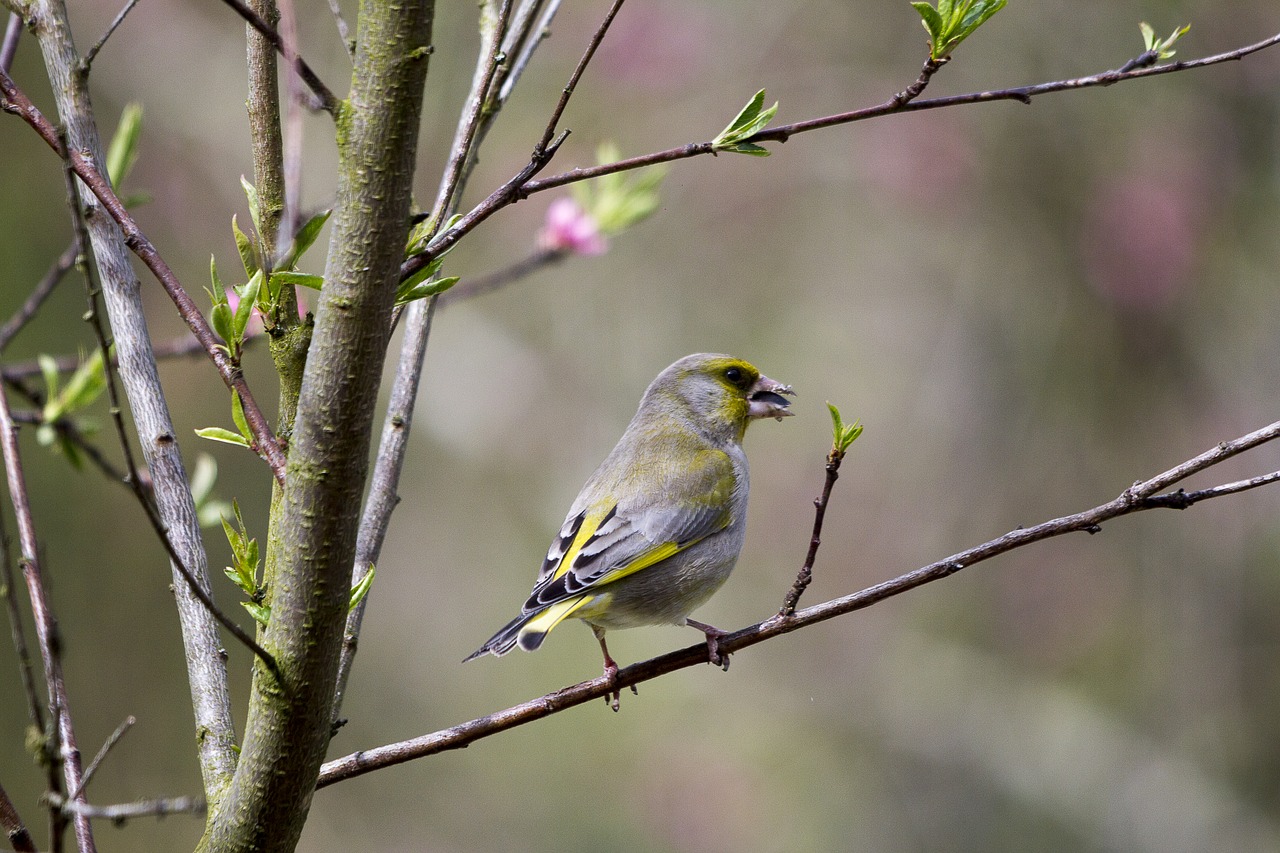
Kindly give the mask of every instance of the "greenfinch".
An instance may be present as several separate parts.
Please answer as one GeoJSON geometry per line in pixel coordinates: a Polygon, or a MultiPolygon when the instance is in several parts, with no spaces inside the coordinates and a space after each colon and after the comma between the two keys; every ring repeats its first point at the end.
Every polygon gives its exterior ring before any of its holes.
{"type": "Polygon", "coordinates": [[[528,652],[539,648],[550,631],[570,616],[588,623],[600,644],[607,677],[618,672],[605,643],[605,631],[655,624],[689,625],[704,632],[711,662],[727,666],[727,656],[720,656],[716,641],[724,632],[687,618],[726,582],[743,546],[749,490],[748,464],[741,442],[752,419],[788,417],[791,388],[766,377],[750,363],[724,354],[687,355],[661,372],[649,386],[621,439],[581,490],[548,551],[532,591],[519,614],[465,660],[489,654],[501,656],[518,646],[528,652]]]}

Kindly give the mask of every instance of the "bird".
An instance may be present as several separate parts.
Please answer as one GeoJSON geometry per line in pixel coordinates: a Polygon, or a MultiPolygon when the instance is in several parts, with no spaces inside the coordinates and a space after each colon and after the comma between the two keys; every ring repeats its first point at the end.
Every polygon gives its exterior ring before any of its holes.
{"type": "MultiPolygon", "coordinates": [[[[725,632],[688,617],[725,583],[737,560],[744,541],[749,488],[748,463],[741,443],[752,420],[789,417],[792,388],[769,378],[748,362],[725,354],[696,353],[677,360],[653,379],[618,443],[583,486],[549,548],[522,611],[463,662],[487,655],[502,656],[517,647],[528,652],[539,648],[550,631],[569,617],[584,621],[592,629],[604,656],[604,674],[612,682],[619,670],[605,643],[605,631],[660,624],[688,625],[705,633],[710,662],[728,668],[728,655],[719,653],[718,640],[725,632]]],[[[619,693],[615,691],[606,698],[617,711],[619,693]]]]}

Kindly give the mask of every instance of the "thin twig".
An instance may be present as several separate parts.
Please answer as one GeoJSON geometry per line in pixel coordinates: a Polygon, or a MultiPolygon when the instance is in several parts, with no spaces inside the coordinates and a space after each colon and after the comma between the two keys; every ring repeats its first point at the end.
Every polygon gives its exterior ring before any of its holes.
{"type": "Polygon", "coordinates": [[[2,786],[0,786],[0,826],[4,831],[6,839],[16,853],[37,853],[37,849],[31,836],[15,807],[2,786]]]}
{"type": "Polygon", "coordinates": [[[545,150],[557,133],[558,124],[577,85],[625,0],[615,0],[589,41],[587,47],[562,91],[561,96],[551,115],[541,139],[535,147],[535,153],[545,150]]]}
{"type": "Polygon", "coordinates": [[[356,48],[356,42],[350,35],[348,24],[343,16],[337,0],[328,0],[328,4],[331,12],[334,17],[340,38],[350,58],[354,61],[356,48]]]}
{"type": "MultiPolygon", "coordinates": [[[[207,353],[199,340],[190,335],[184,335],[154,345],[153,352],[157,360],[181,358],[205,357],[207,353]]],[[[31,360],[0,366],[0,378],[8,382],[19,381],[44,375],[39,361],[31,360]]],[[[80,357],[73,355],[54,356],[53,364],[60,373],[72,373],[81,366],[80,357]]],[[[265,337],[261,335],[254,335],[245,339],[244,347],[246,351],[265,337]]],[[[118,358],[113,354],[110,364],[118,365],[118,358]]]]}
{"type": "MultiPolygon", "coordinates": [[[[82,777],[81,762],[71,718],[61,664],[60,647],[56,624],[46,594],[38,556],[38,544],[17,439],[17,427],[10,416],[6,393],[0,385],[0,449],[3,455],[9,491],[17,521],[22,558],[21,564],[29,595],[44,671],[54,730],[61,744],[60,753],[67,791],[80,789],[82,777]]],[[[77,840],[83,853],[93,853],[96,849],[88,819],[78,816],[73,819],[77,840]]]]}
{"type": "MultiPolygon", "coordinates": [[[[340,101],[323,83],[307,63],[301,57],[295,56],[291,60],[298,74],[317,98],[315,107],[336,116],[340,101]]],[[[288,60],[285,43],[280,34],[241,0],[222,0],[229,6],[251,26],[261,34],[288,60]]]]}
{"type": "Polygon", "coordinates": [[[272,261],[272,267],[286,256],[296,237],[300,221],[303,145],[303,115],[302,110],[303,82],[298,71],[296,16],[292,0],[278,0],[277,5],[280,15],[281,50],[286,62],[285,88],[287,93],[283,131],[282,173],[284,184],[283,210],[274,248],[275,257],[272,261]]]}
{"type": "Polygon", "coordinates": [[[23,118],[58,155],[66,160],[79,178],[102,203],[123,233],[126,245],[148,268],[161,284],[229,387],[240,395],[246,420],[254,437],[254,449],[266,460],[278,482],[284,482],[286,461],[282,449],[262,411],[254,399],[238,364],[232,361],[205,318],[171,269],[128,212],[107,181],[84,153],[60,146],[56,129],[38,110],[7,74],[0,72],[0,107],[23,118]]]}
{"type": "MultiPolygon", "coordinates": [[[[59,437],[71,443],[80,452],[111,481],[128,487],[128,473],[116,467],[89,438],[85,436],[71,419],[63,416],[52,422],[46,422],[41,412],[16,410],[10,413],[15,423],[36,426],[47,425],[52,427],[59,437]]],[[[39,398],[30,389],[10,381],[9,386],[24,396],[30,395],[39,398]]],[[[145,475],[140,478],[149,485],[149,479],[145,475]]]]}
{"type": "Polygon", "coordinates": [[[137,719],[131,714],[121,723],[107,739],[93,759],[85,769],[80,789],[72,793],[71,797],[72,801],[86,788],[100,765],[107,755],[118,743],[131,727],[137,723],[137,719]]]}
{"type": "MultiPolygon", "coordinates": [[[[84,264],[87,306],[86,318],[94,332],[103,364],[111,416],[128,473],[125,478],[175,568],[187,583],[192,593],[213,617],[244,645],[263,661],[269,670],[279,678],[280,671],[275,659],[233,620],[218,608],[211,594],[189,568],[175,546],[136,465],[123,416],[123,409],[113,370],[110,365],[111,345],[102,322],[98,302],[99,289],[91,263],[84,264]]],[[[79,255],[88,251],[89,239],[79,204],[69,160],[64,160],[68,204],[71,208],[76,247],[79,255]]],[[[65,140],[60,140],[60,147],[66,150],[65,140]]]]}
{"type": "Polygon", "coordinates": [[[508,56],[507,72],[501,76],[496,105],[500,107],[507,101],[540,43],[549,36],[549,27],[560,7],[562,0],[548,0],[538,15],[537,20],[533,23],[533,15],[544,0],[530,0],[523,4],[514,24],[503,49],[508,56]]]}
{"type": "Polygon", "coordinates": [[[98,806],[79,801],[71,800],[55,795],[46,795],[45,799],[65,814],[81,818],[107,819],[117,824],[121,824],[129,819],[144,817],[162,817],[172,814],[188,814],[199,815],[204,814],[207,809],[206,801],[200,797],[156,798],[129,803],[98,806]]]}
{"type": "Polygon", "coordinates": [[[406,261],[401,267],[401,281],[405,280],[455,244],[460,238],[499,210],[526,196],[523,189],[552,159],[570,131],[557,131],[560,119],[587,66],[602,41],[624,0],[614,0],[608,12],[593,34],[552,112],[542,137],[535,145],[528,164],[445,232],[436,234],[423,253],[406,261]]]}
{"type": "Polygon", "coordinates": [[[450,160],[438,192],[433,212],[436,230],[442,225],[445,211],[455,207],[455,198],[463,177],[465,167],[473,158],[473,145],[489,99],[489,92],[500,62],[502,36],[506,28],[513,0],[502,0],[496,21],[493,26],[490,48],[479,69],[479,79],[473,82],[472,94],[469,98],[460,121],[451,150],[450,160]]]}
{"type": "MultiPolygon", "coordinates": [[[[1058,81],[1043,84],[899,103],[895,97],[874,106],[766,129],[744,141],[756,143],[768,141],[786,142],[792,135],[896,113],[921,111],[969,104],[1011,100],[1029,104],[1034,96],[1098,86],[1108,86],[1114,83],[1198,68],[1237,60],[1280,43],[1280,33],[1260,42],[1234,50],[1198,59],[1123,72],[1109,71],[1091,76],[1058,81]]],[[[531,180],[521,187],[521,198],[570,183],[661,163],[714,153],[711,142],[694,143],[594,167],[574,169],[539,180],[531,180]]]]}
{"type": "Polygon", "coordinates": [[[18,661],[21,681],[27,702],[28,717],[31,727],[38,731],[44,731],[46,727],[42,705],[36,684],[34,669],[18,605],[10,552],[10,539],[4,526],[3,515],[0,515],[0,582],[7,609],[13,643],[18,661]]]}
{"type": "MultiPolygon", "coordinates": [[[[379,446],[359,524],[351,583],[358,584],[377,563],[395,505],[399,504],[398,485],[405,458],[424,358],[437,301],[436,297],[410,304],[404,337],[379,440],[379,446]]],[[[485,131],[497,113],[484,109],[500,60],[499,48],[511,9],[511,0],[502,0],[496,15],[490,15],[491,2],[482,3],[480,24],[482,43],[469,92],[455,129],[448,168],[442,176],[431,215],[436,231],[453,212],[476,160],[476,152],[485,131]]],[[[367,595],[347,613],[330,723],[338,727],[364,614],[369,599],[367,595]]],[[[397,310],[392,317],[393,328],[401,316],[397,310]]]]}
{"type": "Polygon", "coordinates": [[[537,252],[506,267],[481,276],[472,277],[465,279],[438,297],[438,309],[497,291],[536,272],[544,267],[553,265],[566,259],[571,253],[566,249],[558,248],[537,249],[537,252]]]}
{"type": "Polygon", "coordinates": [[[137,4],[140,0],[127,0],[125,5],[113,20],[99,40],[86,52],[81,62],[80,70],[82,74],[88,74],[96,56],[117,28],[121,25],[128,14],[137,4]]]}
{"type": "Polygon", "coordinates": [[[0,42],[0,71],[8,73],[12,66],[23,28],[22,18],[18,14],[10,12],[3,38],[0,42]]]}
{"type": "Polygon", "coordinates": [[[37,284],[22,305],[0,328],[0,351],[4,350],[12,340],[34,317],[43,303],[70,269],[75,266],[78,256],[77,248],[72,243],[60,256],[37,284]]]}
{"type": "MultiPolygon", "coordinates": [[[[1132,513],[1159,508],[1181,507],[1159,492],[1184,479],[1239,454],[1280,437],[1280,420],[1263,428],[1217,446],[1147,480],[1136,483],[1113,500],[1077,514],[1061,517],[1027,528],[1018,528],[997,538],[866,589],[801,610],[790,616],[778,615],[718,638],[721,651],[731,653],[768,640],[866,607],[953,574],[969,566],[1032,543],[1073,532],[1097,533],[1104,522],[1132,513]]],[[[612,678],[604,675],[447,729],[338,758],[322,766],[317,788],[383,768],[440,752],[466,747],[478,740],[675,671],[708,662],[706,644],[701,643],[623,668],[612,678]]],[[[1195,493],[1203,500],[1242,491],[1246,482],[1252,487],[1280,479],[1280,472],[1195,493]]]]}
{"type": "Polygon", "coordinates": [[[785,597],[779,615],[786,617],[793,617],[800,598],[812,580],[812,572],[821,542],[821,536],[825,515],[833,488],[839,476],[839,468],[846,453],[834,446],[828,455],[825,468],[826,474],[822,495],[814,500],[815,516],[808,552],[795,581],[785,597]]]}
{"type": "Polygon", "coordinates": [[[931,55],[924,63],[920,74],[916,81],[893,97],[894,101],[901,105],[916,99],[925,89],[936,72],[944,65],[950,61],[949,57],[934,59],[931,55]]]}

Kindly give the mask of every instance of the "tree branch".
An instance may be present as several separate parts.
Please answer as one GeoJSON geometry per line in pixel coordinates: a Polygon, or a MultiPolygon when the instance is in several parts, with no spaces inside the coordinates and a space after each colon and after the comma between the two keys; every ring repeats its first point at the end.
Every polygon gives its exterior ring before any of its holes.
{"type": "MultiPolygon", "coordinates": [[[[213,334],[177,280],[125,210],[103,174],[105,160],[87,89],[62,0],[31,0],[27,18],[39,41],[60,117],[65,124],[69,146],[60,151],[59,135],[5,74],[0,74],[0,90],[5,111],[17,111],[57,153],[69,162],[83,184],[77,187],[89,233],[94,263],[99,272],[135,430],[152,480],[153,493],[164,529],[185,566],[207,592],[207,562],[194,505],[147,329],[140,285],[129,256],[130,247],[160,276],[168,291],[209,346],[214,346],[213,334]]],[[[206,791],[219,791],[236,763],[236,747],[223,647],[215,620],[191,591],[177,564],[171,563],[171,574],[183,639],[198,740],[198,752],[206,791]]],[[[243,385],[243,378],[215,348],[213,358],[224,369],[223,378],[243,385]]],[[[246,399],[246,416],[256,421],[263,437],[271,435],[259,410],[246,399]]],[[[263,449],[277,458],[278,470],[283,471],[282,455],[271,439],[263,449]]]]}
{"type": "MultiPolygon", "coordinates": [[[[1260,42],[1208,57],[1122,72],[1115,70],[1089,76],[1034,85],[929,99],[903,101],[898,94],[879,105],[766,129],[744,141],[756,143],[770,141],[785,142],[793,135],[896,113],[914,112],[969,104],[1013,100],[1028,104],[1034,96],[1099,86],[1109,86],[1116,83],[1239,60],[1280,43],[1280,33],[1260,42]]],[[[575,182],[618,172],[714,153],[710,142],[699,142],[594,167],[574,169],[539,180],[530,180],[521,187],[522,197],[575,182]]]]}
{"type": "MultiPolygon", "coordinates": [[[[102,362],[112,421],[125,463],[127,474],[123,479],[137,500],[170,559],[173,567],[186,582],[189,590],[213,618],[256,655],[278,676],[280,671],[273,658],[215,604],[210,590],[206,590],[179,552],[154,504],[155,487],[142,477],[136,464],[123,417],[123,410],[115,379],[116,371],[111,364],[111,346],[101,320],[97,297],[99,293],[92,267],[86,260],[84,267],[87,308],[85,316],[94,332],[102,362]]],[[[77,198],[74,175],[64,159],[67,199],[73,222],[73,244],[79,257],[89,253],[89,238],[77,198]]],[[[67,144],[63,138],[59,144],[65,151],[67,144]]]]}
{"type": "MultiPolygon", "coordinates": [[[[282,451],[245,381],[241,370],[220,347],[220,343],[206,320],[172,271],[127,211],[95,163],[96,158],[86,156],[73,137],[71,150],[60,150],[57,131],[21,91],[7,74],[0,73],[0,108],[23,118],[60,157],[64,158],[89,190],[102,204],[123,233],[124,244],[150,269],[177,307],[180,314],[217,368],[227,386],[241,396],[246,419],[254,436],[257,452],[263,457],[279,481],[284,478],[285,460],[282,451]]],[[[136,408],[139,401],[130,393],[131,401],[136,408]]],[[[172,430],[168,430],[168,441],[172,443],[172,430]]],[[[101,264],[101,253],[94,248],[101,264]]],[[[122,341],[128,337],[117,334],[122,341]]],[[[94,217],[88,217],[92,227],[94,217]]]]}
{"type": "MultiPolygon", "coordinates": [[[[378,561],[393,510],[399,501],[398,483],[403,468],[426,348],[436,305],[434,298],[409,305],[405,332],[373,468],[370,487],[361,516],[351,583],[359,583],[378,561]]],[[[436,230],[452,214],[474,163],[477,145],[496,114],[484,109],[500,61],[499,49],[511,10],[511,0],[503,0],[495,12],[492,0],[481,8],[481,47],[468,96],[460,113],[451,148],[449,164],[441,178],[432,215],[436,230]]],[[[336,682],[332,722],[338,723],[369,595],[348,612],[336,682]]]]}
{"type": "Polygon", "coordinates": [[[81,65],[82,73],[87,74],[91,68],[93,61],[111,36],[122,23],[127,16],[137,4],[139,0],[127,0],[124,6],[109,25],[107,29],[99,39],[84,55],[81,65]]]}
{"type": "MultiPolygon", "coordinates": [[[[1132,513],[1159,508],[1184,508],[1185,501],[1157,493],[1194,474],[1212,467],[1236,455],[1280,437],[1280,421],[1213,448],[1147,480],[1137,482],[1113,500],[1082,512],[1047,521],[1029,528],[1019,528],[997,538],[866,589],[801,610],[790,616],[779,614],[719,638],[720,649],[729,654],[767,640],[872,605],[1017,548],[1071,532],[1099,533],[1102,523],[1132,513]]],[[[319,788],[368,772],[448,750],[463,748],[479,740],[675,671],[707,663],[707,644],[701,643],[626,667],[612,679],[602,676],[444,730],[349,755],[327,762],[320,770],[319,788]]],[[[1280,472],[1193,493],[1197,501],[1226,495],[1280,480],[1280,472]]]]}
{"type": "MultiPolygon", "coordinates": [[[[38,543],[17,441],[17,427],[10,415],[6,394],[0,387],[0,452],[3,456],[9,492],[17,521],[22,558],[22,569],[30,600],[45,675],[46,687],[54,728],[61,745],[60,754],[67,791],[78,791],[82,785],[81,759],[77,746],[62,669],[57,625],[47,598],[38,556],[38,543]]],[[[96,849],[88,818],[78,816],[72,820],[81,853],[93,853],[96,849]]]]}
{"type": "Polygon", "coordinates": [[[289,472],[278,511],[280,537],[267,545],[276,552],[276,581],[269,594],[270,618],[262,634],[263,644],[279,663],[285,676],[279,683],[256,668],[242,751],[232,783],[215,809],[198,850],[292,850],[307,818],[315,778],[330,739],[330,722],[356,547],[360,505],[368,473],[370,440],[381,371],[390,337],[397,273],[407,242],[412,183],[435,7],[429,2],[399,4],[361,0],[357,54],[351,97],[341,110],[338,179],[329,250],[289,453],[289,472]]]}
{"type": "Polygon", "coordinates": [[[55,795],[47,797],[48,801],[67,815],[86,819],[93,818],[109,820],[119,825],[132,818],[147,817],[163,817],[167,815],[184,813],[198,815],[205,813],[207,806],[205,800],[199,797],[182,797],[149,799],[130,803],[96,806],[83,802],[71,800],[55,795]]]}
{"type": "Polygon", "coordinates": [[[29,832],[16,809],[4,789],[0,785],[0,826],[4,831],[6,839],[16,853],[37,853],[37,849],[29,832]]]}
{"type": "Polygon", "coordinates": [[[316,96],[315,107],[323,110],[336,117],[340,101],[321,81],[308,64],[299,56],[291,56],[284,41],[278,32],[257,13],[241,0],[222,0],[269,42],[287,61],[291,61],[298,74],[316,96]]]}
{"type": "MultiPolygon", "coordinates": [[[[68,247],[40,280],[19,309],[0,328],[0,351],[4,350],[12,340],[34,317],[41,306],[68,272],[76,263],[79,256],[75,243],[68,247]]],[[[40,369],[36,364],[36,373],[40,369]]]]}

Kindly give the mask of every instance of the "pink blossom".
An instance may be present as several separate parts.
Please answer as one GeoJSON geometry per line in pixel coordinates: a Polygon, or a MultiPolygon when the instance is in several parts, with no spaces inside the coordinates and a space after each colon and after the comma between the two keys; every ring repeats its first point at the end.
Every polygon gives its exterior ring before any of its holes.
{"type": "Polygon", "coordinates": [[[607,251],[607,241],[600,232],[595,219],[571,198],[565,197],[556,200],[548,207],[544,225],[538,237],[539,245],[545,249],[566,251],[584,255],[599,255],[607,251]]]}

